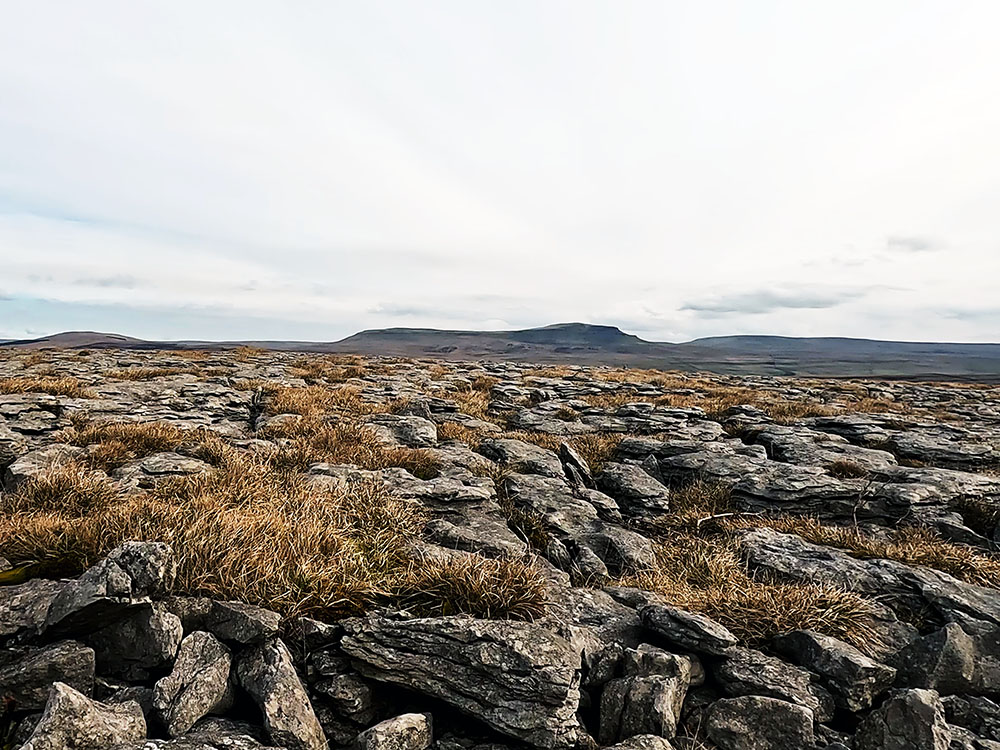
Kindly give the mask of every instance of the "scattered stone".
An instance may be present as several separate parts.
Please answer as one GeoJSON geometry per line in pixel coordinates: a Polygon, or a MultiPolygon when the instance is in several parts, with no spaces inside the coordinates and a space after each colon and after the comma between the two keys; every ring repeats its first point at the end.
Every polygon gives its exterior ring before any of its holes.
{"type": "Polygon", "coordinates": [[[697,653],[713,655],[724,655],[733,647],[737,645],[739,641],[728,629],[706,616],[669,606],[653,604],[640,607],[639,613],[646,628],[660,636],[674,646],[697,653]]]}
{"type": "Polygon", "coordinates": [[[95,676],[95,652],[79,642],[66,640],[42,648],[34,649],[6,664],[0,659],[0,703],[7,701],[14,710],[21,711],[41,710],[45,707],[52,683],[60,682],[88,696],[92,694],[95,676]]]}
{"type": "Polygon", "coordinates": [[[236,670],[240,686],[250,695],[260,709],[269,738],[274,744],[284,746],[292,750],[325,750],[327,744],[323,731],[310,703],[307,693],[293,665],[292,656],[282,641],[275,638],[253,647],[240,654],[236,670]]]}
{"type": "Polygon", "coordinates": [[[813,715],[809,709],[795,704],[769,697],[755,696],[744,696],[716,701],[708,710],[706,731],[708,738],[722,750],[801,750],[812,747],[814,742],[813,715]]]}
{"type": "Polygon", "coordinates": [[[789,657],[797,664],[825,678],[838,706],[854,712],[869,708],[873,705],[875,698],[891,686],[897,670],[867,657],[854,647],[837,639],[808,630],[798,630],[776,637],[773,642],[774,649],[789,657]]]}
{"type": "Polygon", "coordinates": [[[56,681],[51,688],[45,709],[37,725],[21,750],[103,750],[143,739],[146,734],[146,723],[139,705],[131,702],[117,705],[105,705],[92,700],[71,687],[56,681]]]}
{"type": "Polygon", "coordinates": [[[233,704],[233,692],[230,680],[231,656],[229,649],[211,634],[203,632],[195,632],[185,638],[181,644],[172,672],[157,682],[152,695],[152,705],[169,734],[174,737],[184,734],[201,718],[210,713],[222,713],[233,704]]]}
{"type": "Polygon", "coordinates": [[[86,636],[86,641],[96,652],[98,669],[101,674],[130,681],[144,681],[169,666],[177,654],[183,635],[183,629],[180,619],[159,603],[142,606],[119,620],[86,636]]]}
{"type": "Polygon", "coordinates": [[[340,644],[344,652],[356,660],[361,673],[374,679],[399,685],[440,700],[484,722],[498,732],[544,749],[570,747],[575,742],[579,728],[575,713],[579,698],[579,656],[565,640],[540,627],[518,622],[472,620],[459,617],[427,618],[403,621],[372,617],[344,622],[345,634],[340,644]]]}
{"type": "Polygon", "coordinates": [[[894,694],[864,720],[858,728],[855,738],[855,750],[948,750],[951,739],[951,732],[946,722],[942,705],[937,693],[931,690],[911,689],[894,694]]]}
{"type": "Polygon", "coordinates": [[[429,714],[408,713],[383,721],[358,735],[356,745],[359,750],[426,750],[431,744],[433,737],[431,718],[429,714]]]}

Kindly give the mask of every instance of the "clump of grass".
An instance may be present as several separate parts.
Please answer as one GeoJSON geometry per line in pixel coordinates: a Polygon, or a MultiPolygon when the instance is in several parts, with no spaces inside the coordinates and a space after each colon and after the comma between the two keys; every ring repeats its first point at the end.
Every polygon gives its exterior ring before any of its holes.
{"type": "Polygon", "coordinates": [[[92,423],[78,416],[74,421],[74,426],[64,431],[63,438],[66,442],[80,446],[97,445],[88,455],[86,461],[91,466],[110,471],[130,461],[160,452],[180,451],[203,458],[211,463],[220,449],[221,439],[209,430],[186,429],[164,422],[116,422],[92,423]]]}
{"type": "Polygon", "coordinates": [[[855,527],[825,525],[814,519],[794,516],[767,517],[753,516],[737,516],[725,521],[730,529],[754,528],[765,526],[780,532],[795,534],[812,543],[841,549],[853,556],[865,559],[888,559],[912,565],[921,565],[939,570],[967,582],[1000,589],[1000,559],[977,551],[971,547],[948,542],[929,529],[921,527],[905,527],[894,530],[885,538],[873,536],[855,527]]]}
{"type": "Polygon", "coordinates": [[[992,502],[982,498],[967,496],[961,496],[952,501],[952,507],[960,513],[966,526],[986,537],[991,538],[1000,523],[1000,502],[992,502]]]}
{"type": "Polygon", "coordinates": [[[0,514],[25,514],[55,512],[71,517],[78,517],[107,507],[118,499],[117,487],[103,472],[91,470],[74,462],[70,462],[53,468],[25,481],[14,492],[0,493],[0,514]]]}
{"type": "Polygon", "coordinates": [[[670,493],[670,502],[671,516],[687,519],[699,519],[711,517],[726,513],[734,512],[735,508],[732,501],[731,486],[700,478],[693,481],[672,489],[670,493]]]}
{"type": "Polygon", "coordinates": [[[598,473],[606,463],[611,459],[615,451],[625,436],[620,434],[604,433],[588,433],[571,438],[568,442],[587,463],[593,473],[598,473]]]}
{"type": "Polygon", "coordinates": [[[526,559],[505,557],[494,559],[470,554],[451,557],[442,562],[422,561],[409,570],[394,592],[404,606],[423,616],[437,616],[463,614],[484,618],[504,617],[509,619],[534,620],[545,614],[547,601],[545,577],[526,559]]]}
{"type": "Polygon", "coordinates": [[[233,350],[233,357],[238,361],[244,362],[249,361],[259,356],[266,354],[267,350],[259,347],[251,346],[241,346],[233,350]]]}
{"type": "Polygon", "coordinates": [[[674,534],[670,540],[658,543],[656,565],[651,569],[623,579],[623,583],[656,592],[669,604],[707,615],[724,625],[747,644],[757,645],[780,633],[795,629],[809,629],[843,639],[863,648],[870,644],[871,634],[867,621],[872,609],[865,599],[852,593],[826,586],[782,582],[751,573],[739,558],[733,542],[724,538],[708,539],[690,534],[674,534]]]}
{"type": "Polygon", "coordinates": [[[432,452],[424,449],[386,446],[379,442],[372,430],[363,424],[349,420],[326,421],[321,419],[302,417],[296,420],[269,426],[260,431],[262,436],[277,439],[281,442],[273,460],[285,470],[301,471],[316,463],[351,464],[370,470],[398,467],[406,469],[422,480],[436,477],[440,471],[440,462],[432,452]]]}
{"type": "Polygon", "coordinates": [[[420,600],[423,607],[443,609],[449,607],[496,616],[524,616],[534,613],[539,594],[534,577],[514,563],[482,563],[465,569],[413,568],[408,551],[422,529],[423,517],[414,505],[393,499],[379,482],[362,482],[343,489],[319,489],[300,475],[284,471],[267,456],[228,449],[218,469],[210,474],[175,479],[144,495],[125,498],[96,507],[81,516],[74,504],[53,504],[45,511],[11,514],[0,518],[0,554],[19,564],[32,564],[45,575],[75,575],[127,540],[163,541],[171,545],[180,561],[175,593],[241,600],[272,608],[291,618],[304,614],[332,618],[361,613],[375,604],[412,596],[414,580],[429,584],[420,600]],[[438,596],[458,596],[464,589],[466,602],[448,602],[438,596]]]}
{"type": "Polygon", "coordinates": [[[0,379],[0,393],[5,394],[32,393],[43,393],[56,396],[63,396],[73,398],[93,398],[97,396],[92,390],[81,385],[77,379],[69,376],[60,377],[44,376],[17,376],[0,379]]]}
{"type": "Polygon", "coordinates": [[[568,406],[562,405],[556,409],[553,415],[556,419],[569,422],[577,421],[578,417],[578,413],[573,409],[568,406]]]}
{"type": "Polygon", "coordinates": [[[456,422],[445,422],[437,426],[438,440],[458,440],[464,443],[474,450],[477,447],[483,435],[478,431],[456,422]]]}
{"type": "Polygon", "coordinates": [[[500,380],[494,377],[485,375],[480,375],[472,379],[471,384],[472,390],[487,393],[491,391],[493,387],[499,384],[500,380]]]}
{"type": "Polygon", "coordinates": [[[135,381],[151,380],[155,378],[179,375],[184,374],[197,374],[197,371],[191,368],[175,367],[129,367],[110,371],[106,374],[109,378],[120,380],[135,381]]]}
{"type": "Polygon", "coordinates": [[[474,389],[461,390],[448,394],[448,397],[457,404],[460,412],[481,419],[486,419],[490,400],[489,391],[478,390],[474,389]]]}
{"type": "Polygon", "coordinates": [[[333,357],[307,357],[297,360],[289,370],[289,374],[302,378],[309,382],[341,383],[350,379],[363,377],[367,372],[367,368],[363,361],[359,359],[333,357]]]}
{"type": "Polygon", "coordinates": [[[826,470],[831,476],[842,479],[863,478],[869,477],[870,473],[866,468],[856,462],[844,459],[838,459],[826,466],[826,470]]]}

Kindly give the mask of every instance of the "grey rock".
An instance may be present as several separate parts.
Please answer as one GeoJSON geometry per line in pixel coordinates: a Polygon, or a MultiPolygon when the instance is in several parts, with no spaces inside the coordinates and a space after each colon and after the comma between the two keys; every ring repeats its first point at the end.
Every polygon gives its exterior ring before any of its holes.
{"type": "Polygon", "coordinates": [[[559,448],[559,457],[567,474],[568,479],[574,480],[585,487],[593,489],[595,485],[589,464],[578,453],[569,443],[561,442],[559,448]]]}
{"type": "Polygon", "coordinates": [[[96,652],[98,671],[103,675],[134,681],[146,680],[153,674],[163,669],[175,658],[183,636],[183,629],[180,619],[159,603],[144,605],[117,621],[86,636],[85,640],[96,652]]]}
{"type": "Polygon", "coordinates": [[[414,448],[426,448],[435,446],[437,442],[437,429],[435,424],[428,419],[418,416],[387,414],[381,414],[371,417],[370,422],[385,443],[401,445],[414,448]]]}
{"type": "Polygon", "coordinates": [[[725,693],[730,696],[758,695],[772,697],[808,708],[819,723],[833,718],[834,702],[829,692],[814,682],[809,672],[789,664],[777,658],[752,649],[734,648],[729,651],[725,660],[715,671],[715,676],[725,693]]]}
{"type": "Polygon", "coordinates": [[[94,651],[80,643],[66,640],[41,648],[33,649],[6,663],[0,654],[0,702],[10,701],[14,710],[21,711],[42,710],[45,705],[53,682],[61,682],[86,695],[91,695],[94,686],[95,670],[94,651]]]}
{"type": "Polygon", "coordinates": [[[222,713],[232,705],[233,693],[230,677],[232,659],[229,649],[211,634],[204,632],[195,632],[185,638],[181,645],[171,673],[157,682],[152,695],[152,705],[169,734],[174,737],[180,736],[192,728],[197,721],[209,713],[222,713]]]}
{"type": "Polygon", "coordinates": [[[83,449],[78,447],[59,443],[55,443],[29,452],[8,465],[4,472],[3,479],[3,489],[12,492],[34,478],[55,468],[72,462],[83,454],[83,449]]]}
{"type": "Polygon", "coordinates": [[[980,696],[946,696],[941,699],[946,719],[949,724],[966,728],[982,738],[1000,742],[1000,704],[988,698],[980,696]]]}
{"type": "Polygon", "coordinates": [[[323,731],[310,703],[306,690],[294,668],[290,652],[280,639],[272,639],[240,653],[236,670],[240,686],[248,693],[260,709],[269,738],[274,744],[285,746],[291,750],[324,750],[327,745],[323,731]]]}
{"type": "Polygon", "coordinates": [[[140,740],[146,736],[146,724],[140,707],[134,703],[107,705],[96,702],[61,682],[57,682],[52,685],[44,712],[31,735],[21,750],[106,750],[112,747],[140,740]]]}
{"type": "Polygon", "coordinates": [[[606,464],[595,478],[597,488],[617,501],[623,513],[630,516],[655,515],[669,511],[669,492],[667,488],[636,465],[610,462],[606,464]]]}
{"type": "Polygon", "coordinates": [[[565,640],[542,628],[525,623],[475,620],[458,617],[429,618],[401,621],[373,617],[345,622],[341,649],[355,660],[361,673],[378,681],[393,683],[436,698],[486,723],[498,732],[543,748],[569,747],[574,743],[579,729],[575,713],[579,700],[579,656],[565,640]]]}
{"type": "Polygon", "coordinates": [[[675,735],[685,697],[691,681],[691,663],[686,657],[674,655],[643,643],[638,649],[625,651],[623,661],[624,677],[610,680],[604,687],[600,707],[600,742],[608,744],[637,735],[656,735],[669,738],[675,735]]]}
{"type": "Polygon", "coordinates": [[[204,628],[220,639],[246,645],[259,643],[276,634],[281,624],[281,616],[277,613],[255,605],[238,602],[212,601],[211,608],[206,616],[204,628]]]}
{"type": "Polygon", "coordinates": [[[951,739],[951,732],[945,720],[943,708],[937,693],[931,690],[911,689],[894,694],[860,724],[855,736],[855,750],[948,750],[951,739]]]}
{"type": "Polygon", "coordinates": [[[33,579],[21,584],[0,586],[0,642],[28,637],[40,631],[52,602],[66,586],[65,582],[42,579],[33,579]]]}
{"type": "Polygon", "coordinates": [[[793,662],[825,678],[838,706],[854,712],[871,707],[876,697],[890,687],[896,674],[895,669],[869,658],[852,646],[837,639],[811,631],[799,630],[776,637],[772,644],[777,651],[792,659],[793,662]]]}
{"type": "Polygon", "coordinates": [[[52,601],[47,613],[43,628],[50,637],[71,631],[75,633],[92,631],[126,615],[129,611],[148,602],[150,598],[164,595],[176,576],[176,563],[169,547],[163,543],[143,542],[128,542],[114,550],[103,560],[76,579],[67,583],[52,601]]]}
{"type": "Polygon", "coordinates": [[[645,627],[678,648],[702,654],[722,655],[738,644],[738,640],[728,629],[706,616],[666,605],[648,604],[639,609],[640,616],[645,627]]]}
{"type": "Polygon", "coordinates": [[[666,739],[662,737],[654,735],[636,735],[620,742],[610,747],[609,750],[673,750],[673,745],[666,739]]]}
{"type": "Polygon", "coordinates": [[[553,452],[527,442],[511,439],[491,439],[480,441],[478,451],[484,456],[518,473],[546,476],[557,479],[565,478],[562,461],[553,452]]]}
{"type": "Polygon", "coordinates": [[[814,742],[813,717],[812,712],[802,706],[772,698],[760,696],[745,696],[715,701],[708,709],[706,731],[708,738],[722,750],[801,750],[812,747],[814,742]]]}
{"type": "Polygon", "coordinates": [[[356,745],[359,750],[425,750],[431,745],[433,737],[432,721],[429,714],[417,713],[407,713],[381,722],[358,735],[356,745]]]}
{"type": "Polygon", "coordinates": [[[964,693],[973,689],[979,655],[974,640],[957,623],[950,623],[944,627],[915,641],[895,655],[892,663],[898,668],[897,685],[924,688],[936,691],[941,694],[964,693]]]}

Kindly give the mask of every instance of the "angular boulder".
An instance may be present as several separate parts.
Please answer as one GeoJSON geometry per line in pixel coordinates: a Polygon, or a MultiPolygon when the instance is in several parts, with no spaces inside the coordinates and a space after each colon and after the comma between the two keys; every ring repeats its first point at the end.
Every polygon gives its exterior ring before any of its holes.
{"type": "Polygon", "coordinates": [[[321,726],[314,712],[306,691],[293,665],[292,656],[283,642],[275,638],[249,649],[241,654],[237,666],[238,683],[254,700],[262,714],[265,728],[272,743],[286,747],[290,750],[325,750],[327,743],[321,726]]]}
{"type": "Polygon", "coordinates": [[[157,682],[152,694],[152,706],[170,735],[175,737],[184,734],[200,719],[207,714],[224,712],[233,702],[233,693],[230,677],[232,658],[229,649],[210,633],[195,632],[185,638],[181,645],[171,673],[157,682]]]}
{"type": "Polygon", "coordinates": [[[131,702],[115,705],[107,705],[92,700],[65,684],[57,682],[52,685],[44,712],[34,730],[21,750],[102,750],[144,739],[146,733],[146,723],[139,704],[131,702]]]}
{"type": "Polygon", "coordinates": [[[425,750],[431,745],[433,737],[432,722],[429,714],[417,713],[409,713],[385,720],[358,735],[355,745],[359,750],[425,750]]]}
{"type": "Polygon", "coordinates": [[[580,697],[579,684],[580,656],[566,640],[542,628],[526,623],[451,617],[394,620],[379,616],[345,621],[341,649],[355,660],[360,673],[375,680],[396,684],[440,700],[481,721],[501,733],[541,748],[565,748],[573,745],[579,729],[576,713],[580,697]]]}
{"type": "Polygon", "coordinates": [[[0,704],[6,701],[16,711],[42,710],[46,704],[52,684],[58,682],[65,684],[83,694],[88,696],[92,694],[95,676],[95,656],[93,650],[76,641],[66,640],[38,649],[34,649],[15,660],[0,667],[0,704]]]}
{"type": "Polygon", "coordinates": [[[759,696],[745,696],[719,700],[708,707],[706,732],[709,739],[722,750],[803,750],[814,746],[813,714],[810,710],[801,706],[774,698],[759,696]]]}
{"type": "Polygon", "coordinates": [[[951,732],[945,719],[943,707],[937,693],[931,690],[909,689],[894,694],[860,724],[855,736],[855,750],[948,750],[951,740],[951,732]]]}

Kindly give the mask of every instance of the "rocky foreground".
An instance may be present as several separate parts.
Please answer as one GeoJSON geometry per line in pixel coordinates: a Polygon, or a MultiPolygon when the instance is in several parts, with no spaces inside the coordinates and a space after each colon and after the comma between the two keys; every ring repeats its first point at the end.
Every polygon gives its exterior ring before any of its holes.
{"type": "Polygon", "coordinates": [[[0,711],[0,748],[178,750],[356,747],[368,750],[468,750],[490,747],[769,750],[1000,749],[1000,388],[963,385],[705,376],[609,369],[312,357],[244,350],[229,353],[77,351],[9,353],[0,361],[0,711]]]}

